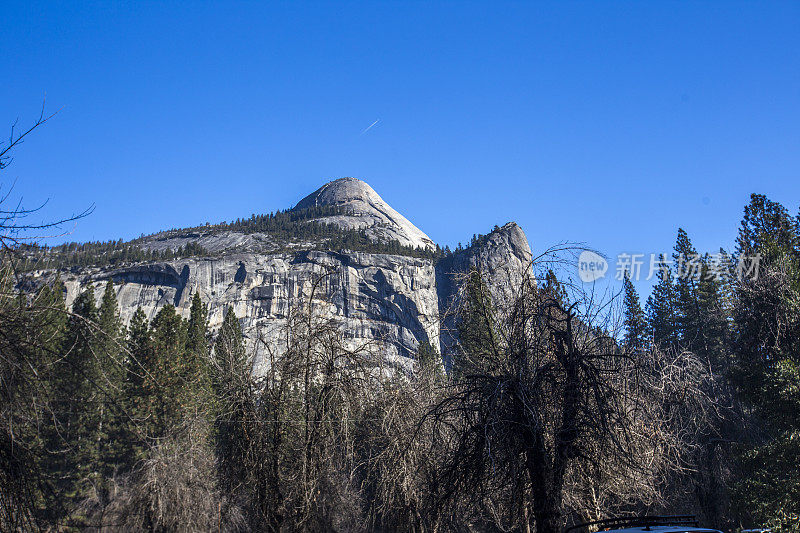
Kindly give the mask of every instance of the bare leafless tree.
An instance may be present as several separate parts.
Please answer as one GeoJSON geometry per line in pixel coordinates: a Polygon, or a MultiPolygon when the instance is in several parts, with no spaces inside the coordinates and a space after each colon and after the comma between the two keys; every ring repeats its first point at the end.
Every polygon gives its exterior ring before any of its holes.
{"type": "MultiPolygon", "coordinates": [[[[259,361],[258,371],[254,373],[250,364],[226,378],[233,386],[221,402],[228,406],[221,414],[220,421],[236,434],[237,444],[228,450],[227,471],[234,475],[226,481],[245,503],[250,515],[250,522],[271,531],[286,529],[329,530],[354,530],[362,521],[362,503],[356,477],[355,442],[356,431],[371,396],[378,388],[383,371],[380,357],[373,342],[350,342],[343,337],[342,323],[322,311],[330,307],[325,283],[335,272],[331,270],[310,278],[299,298],[293,299],[285,322],[281,325],[277,343],[274,330],[255,339],[251,361],[259,361]]],[[[214,358],[220,372],[238,365],[219,365],[225,353],[217,353],[214,358]]]]}
{"type": "MultiPolygon", "coordinates": [[[[46,203],[45,202],[33,208],[24,208],[20,199],[10,205],[14,188],[13,184],[7,186],[0,196],[0,246],[6,252],[14,252],[18,244],[37,242],[45,238],[63,235],[63,231],[51,236],[51,230],[60,230],[67,224],[88,216],[94,209],[93,205],[76,214],[48,222],[27,222],[30,217],[40,212],[46,203]]],[[[8,141],[0,145],[0,172],[4,171],[11,163],[13,150],[21,145],[31,133],[55,116],[58,112],[47,114],[44,100],[40,113],[33,125],[21,132],[17,130],[18,120],[13,123],[8,141]]],[[[4,182],[0,181],[0,187],[4,182]]]]}
{"type": "Polygon", "coordinates": [[[693,445],[687,428],[704,422],[698,418],[713,401],[701,395],[702,372],[695,359],[688,357],[668,361],[655,352],[648,361],[625,352],[617,342],[613,306],[580,285],[559,282],[549,267],[539,279],[529,276],[519,286],[511,302],[494,302],[478,271],[473,271],[463,279],[459,313],[461,321],[460,349],[454,357],[451,390],[430,409],[422,423],[432,423],[442,437],[437,444],[445,460],[439,473],[441,486],[445,487],[438,505],[442,511],[459,505],[475,524],[488,520],[503,529],[521,528],[546,533],[557,533],[569,519],[620,509],[645,506],[658,500],[659,477],[686,467],[686,452],[693,445]],[[685,417],[676,416],[675,396],[684,396],[685,417]]]}

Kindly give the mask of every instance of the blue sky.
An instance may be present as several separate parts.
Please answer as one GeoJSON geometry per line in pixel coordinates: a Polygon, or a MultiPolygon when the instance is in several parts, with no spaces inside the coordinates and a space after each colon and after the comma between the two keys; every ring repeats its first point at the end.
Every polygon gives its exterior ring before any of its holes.
{"type": "Polygon", "coordinates": [[[393,206],[439,243],[453,245],[515,219],[525,230],[535,251],[560,241],[582,241],[607,254],[669,251],[681,225],[701,251],[731,246],[748,194],[761,191],[797,213],[800,185],[800,2],[532,2],[528,3],[316,2],[56,3],[8,2],[3,5],[0,124],[31,123],[46,93],[48,109],[62,111],[16,152],[14,163],[0,176],[5,187],[13,180],[27,207],[50,199],[41,217],[56,218],[96,203],[96,211],[76,226],[68,240],[129,238],[167,228],[214,222],[288,207],[330,179],[349,175],[365,179],[393,206]]]}

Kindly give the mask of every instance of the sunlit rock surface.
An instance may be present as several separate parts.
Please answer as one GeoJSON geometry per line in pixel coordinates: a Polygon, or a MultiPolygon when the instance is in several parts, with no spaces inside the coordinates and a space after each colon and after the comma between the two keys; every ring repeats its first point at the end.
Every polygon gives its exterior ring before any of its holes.
{"type": "MultiPolygon", "coordinates": [[[[172,304],[187,318],[192,298],[196,292],[209,306],[212,330],[220,325],[227,307],[232,305],[252,346],[259,334],[268,342],[278,343],[281,330],[292,307],[298,305],[310,294],[313,282],[320,279],[318,294],[324,302],[317,311],[340,322],[345,339],[352,343],[373,341],[389,363],[407,370],[420,342],[427,341],[444,352],[455,342],[452,319],[446,313],[454,298],[459,274],[475,267],[482,272],[493,297],[506,299],[512,296],[515,285],[529,266],[531,251],[523,231],[515,223],[509,223],[484,237],[479,244],[438,261],[404,256],[343,251],[299,251],[284,253],[268,253],[273,245],[265,235],[228,232],[213,234],[200,231],[172,236],[154,236],[146,241],[147,247],[170,246],[174,249],[195,241],[212,253],[211,257],[181,259],[106,269],[90,268],[61,274],[67,286],[68,306],[88,283],[100,284],[111,278],[115,282],[123,320],[127,323],[139,306],[151,319],[165,304],[172,304]]],[[[347,178],[329,183],[299,202],[297,208],[319,205],[346,205],[352,214],[319,219],[345,228],[365,228],[373,239],[393,239],[410,246],[436,247],[426,235],[388,205],[363,181],[347,178]]],[[[95,293],[100,298],[102,289],[95,293]]]]}
{"type": "Polygon", "coordinates": [[[334,224],[344,229],[365,229],[368,236],[374,240],[395,240],[406,246],[430,249],[435,249],[435,243],[424,233],[389,205],[364,181],[354,178],[342,178],[328,183],[299,202],[294,209],[299,209],[317,206],[337,206],[346,208],[351,214],[326,217],[315,219],[319,222],[334,224]]]}
{"type": "Polygon", "coordinates": [[[495,230],[483,237],[481,244],[466,249],[442,260],[436,266],[438,303],[440,309],[445,310],[440,319],[440,353],[446,353],[457,341],[455,317],[451,311],[457,306],[457,291],[462,281],[463,275],[473,269],[479,270],[493,300],[500,305],[512,301],[523,277],[529,271],[532,255],[528,241],[522,229],[515,223],[511,222],[495,230]]]}

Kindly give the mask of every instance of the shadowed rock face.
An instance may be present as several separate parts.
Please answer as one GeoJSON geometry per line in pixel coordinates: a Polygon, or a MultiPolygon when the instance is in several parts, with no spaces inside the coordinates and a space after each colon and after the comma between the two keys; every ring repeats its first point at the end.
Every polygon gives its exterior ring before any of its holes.
{"type": "MultiPolygon", "coordinates": [[[[490,294],[494,301],[501,304],[513,301],[521,278],[529,269],[532,258],[532,254],[525,234],[516,223],[511,222],[488,234],[480,245],[472,247],[442,260],[436,265],[437,289],[439,309],[450,310],[457,304],[456,298],[461,276],[474,268],[480,272],[490,294]]],[[[445,354],[457,342],[456,323],[451,313],[444,313],[440,320],[440,353],[445,354]]]]}
{"type": "MultiPolygon", "coordinates": [[[[529,264],[532,255],[527,240],[519,225],[509,223],[486,236],[480,244],[438,261],[404,256],[343,251],[299,251],[291,253],[236,252],[242,248],[222,249],[211,257],[193,258],[134,265],[115,269],[87,269],[61,274],[66,284],[68,306],[87,284],[114,279],[123,320],[127,323],[139,306],[151,318],[166,304],[173,304],[186,318],[195,292],[209,305],[211,328],[221,325],[226,307],[233,306],[248,339],[253,340],[259,335],[277,341],[290,309],[309,295],[313,281],[328,272],[319,289],[328,298],[319,311],[341,322],[345,338],[354,343],[377,340],[388,360],[400,368],[409,369],[419,342],[427,341],[445,352],[455,339],[442,331],[449,326],[440,319],[454,297],[458,274],[474,267],[481,270],[495,298],[508,298],[529,264]]],[[[374,239],[395,239],[412,246],[435,246],[427,236],[389,206],[364,182],[350,178],[330,182],[297,204],[297,208],[319,205],[343,205],[352,208],[350,214],[319,220],[351,228],[366,228],[374,239]]]]}

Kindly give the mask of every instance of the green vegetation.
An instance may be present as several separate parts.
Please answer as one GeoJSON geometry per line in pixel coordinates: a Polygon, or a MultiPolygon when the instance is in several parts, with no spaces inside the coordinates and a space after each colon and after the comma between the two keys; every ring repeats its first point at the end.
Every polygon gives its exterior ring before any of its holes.
{"type": "Polygon", "coordinates": [[[19,247],[18,251],[22,261],[18,262],[17,270],[26,271],[38,269],[63,269],[74,268],[120,266],[138,262],[165,261],[187,257],[201,257],[208,256],[209,252],[201,246],[191,242],[174,250],[169,249],[161,251],[144,249],[133,241],[125,244],[122,240],[104,242],[70,243],[49,247],[32,244],[26,244],[19,247]]]}
{"type": "Polygon", "coordinates": [[[800,506],[800,312],[800,218],[791,217],[783,206],[760,195],[752,195],[750,204],[746,207],[737,242],[737,254],[750,257],[760,255],[761,263],[757,279],[748,278],[736,286],[733,316],[735,327],[733,334],[731,377],[746,406],[758,424],[759,433],[740,447],[742,477],[735,486],[735,498],[757,519],[763,521],[794,517],[795,528],[799,526],[800,506]]]}
{"type": "MultiPolygon", "coordinates": [[[[800,523],[800,339],[800,217],[792,217],[783,206],[755,193],[744,211],[735,254],[729,255],[722,249],[713,260],[707,253],[699,257],[685,231],[679,228],[671,267],[663,257],[657,283],[646,303],[646,343],[660,349],[687,350],[699,356],[721,380],[704,392],[715,397],[721,413],[712,433],[704,437],[706,457],[695,483],[707,516],[722,517],[725,505],[746,526],[770,525],[795,531],[800,523]],[[686,271],[688,258],[696,257],[696,276],[686,271]]],[[[641,309],[632,286],[626,279],[625,317],[626,341],[631,346],[639,343],[641,309]]]]}
{"type": "Polygon", "coordinates": [[[205,257],[212,254],[198,243],[191,241],[184,245],[159,251],[147,248],[145,243],[155,237],[159,239],[184,236],[196,238],[228,231],[239,232],[247,234],[260,233],[267,235],[275,245],[270,251],[276,253],[299,250],[349,250],[370,253],[400,255],[432,259],[440,258],[444,252],[437,247],[433,250],[416,248],[403,245],[396,241],[380,242],[369,239],[364,230],[345,230],[334,225],[317,222],[316,218],[345,214],[345,209],[337,207],[324,206],[295,210],[279,211],[263,215],[255,215],[228,223],[211,224],[183,229],[174,229],[148,236],[142,236],[129,242],[118,240],[105,242],[67,243],[51,247],[27,244],[18,247],[22,260],[17,266],[18,270],[28,271],[36,269],[65,269],[75,267],[113,267],[137,262],[164,261],[192,257],[205,257]]]}
{"type": "MultiPolygon", "coordinates": [[[[104,523],[108,528],[170,531],[182,529],[276,530],[459,530],[463,528],[521,530],[534,525],[542,533],[557,533],[565,524],[627,512],[695,512],[706,525],[721,527],[773,525],[785,531],[797,526],[800,473],[800,371],[800,224],[779,205],[755,194],[746,209],[735,254],[697,255],[687,232],[679,230],[672,262],[663,256],[658,281],[643,310],[632,282],[624,279],[624,339],[612,338],[591,303],[547,269],[536,283],[522,282],[511,302],[494,302],[478,270],[464,276],[454,322],[461,341],[450,354],[452,371],[445,374],[438,350],[424,339],[417,348],[417,372],[410,377],[383,367],[380,345],[354,347],[343,340],[339,323],[315,313],[319,305],[295,305],[281,330],[246,344],[234,309],[226,309],[220,329],[210,331],[208,306],[195,293],[186,319],[171,305],[162,306],[151,320],[139,308],[126,326],[121,322],[113,282],[84,288],[67,311],[64,286],[58,278],[30,293],[18,291],[11,253],[4,254],[0,279],[0,487],[0,525],[8,530],[79,529],[104,523]],[[737,275],[736,260],[761,255],[758,277],[737,275]],[[686,277],[682,257],[695,256],[696,276],[686,277]],[[249,346],[261,346],[258,374],[249,346]]],[[[256,231],[277,223],[253,219],[235,226],[256,231]]],[[[484,244],[487,236],[475,236],[469,246],[484,244]]],[[[445,249],[442,261],[455,257],[445,249]]]]}
{"type": "Polygon", "coordinates": [[[626,273],[623,279],[624,299],[624,326],[625,330],[624,341],[625,346],[632,352],[636,353],[646,348],[647,344],[646,333],[647,324],[645,315],[641,307],[638,294],[629,277],[626,273]]]}
{"type": "Polygon", "coordinates": [[[17,221],[31,212],[9,211],[0,225],[0,529],[11,531],[59,530],[394,531],[502,530],[559,533],[566,524],[629,512],[697,513],[705,525],[727,528],[770,525],[777,531],[798,531],[800,517],[800,219],[764,196],[754,195],[745,210],[734,254],[698,255],[687,232],[679,228],[672,258],[661,256],[657,282],[643,309],[631,280],[624,278],[624,338],[612,335],[591,295],[583,294],[545,269],[540,280],[522,279],[508,302],[495,302],[479,271],[466,271],[452,319],[460,341],[445,355],[423,338],[419,344],[413,376],[387,365],[379,343],[356,346],[342,335],[341,324],[316,312],[331,305],[317,294],[291,308],[281,329],[246,340],[233,309],[226,309],[220,329],[211,332],[207,304],[195,293],[186,319],[173,305],[163,305],[151,320],[138,308],[127,325],[121,319],[114,284],[86,285],[67,310],[64,285],[57,276],[34,288],[18,284],[21,271],[100,267],[210,255],[197,239],[227,231],[267,235],[274,253],[295,250],[347,250],[428,258],[451,271],[461,253],[487,244],[488,235],[474,235],[466,248],[421,250],[390,242],[372,242],[362,230],[343,230],[315,219],[347,213],[337,206],[290,210],[121,241],[41,246],[19,237],[21,232],[59,225],[30,225],[17,221]],[[159,252],[146,249],[147,241],[174,238],[185,245],[159,252]],[[738,266],[758,258],[758,269],[745,274],[738,266]],[[450,374],[444,372],[442,354],[452,363],[450,374]]]}

